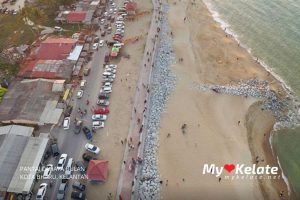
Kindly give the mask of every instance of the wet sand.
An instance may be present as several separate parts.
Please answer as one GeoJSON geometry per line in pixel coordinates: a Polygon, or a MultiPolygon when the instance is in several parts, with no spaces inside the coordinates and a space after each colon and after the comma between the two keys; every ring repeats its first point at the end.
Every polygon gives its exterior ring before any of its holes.
{"type": "MultiPolygon", "coordinates": [[[[282,179],[269,181],[245,180],[224,180],[208,174],[202,175],[203,164],[215,164],[220,167],[226,164],[243,164],[250,166],[256,162],[256,156],[260,156],[259,166],[271,165],[276,167],[276,162],[273,158],[271,153],[268,139],[269,133],[273,126],[274,120],[270,112],[262,111],[256,104],[259,99],[233,96],[211,92],[200,92],[193,89],[193,83],[218,84],[233,84],[241,80],[247,80],[255,78],[272,82],[271,88],[277,91],[281,90],[281,86],[272,76],[253,60],[246,50],[240,47],[234,39],[226,34],[213,19],[211,15],[202,1],[172,0],[170,4],[169,20],[174,39],[174,48],[177,59],[184,58],[183,62],[178,62],[172,67],[174,73],[177,77],[177,85],[167,105],[166,111],[162,116],[159,149],[159,169],[163,182],[161,195],[163,199],[279,199],[279,191],[287,191],[282,179]],[[186,134],[182,134],[181,127],[183,123],[187,124],[186,134]]],[[[222,177],[230,173],[223,172],[222,177]]]]}

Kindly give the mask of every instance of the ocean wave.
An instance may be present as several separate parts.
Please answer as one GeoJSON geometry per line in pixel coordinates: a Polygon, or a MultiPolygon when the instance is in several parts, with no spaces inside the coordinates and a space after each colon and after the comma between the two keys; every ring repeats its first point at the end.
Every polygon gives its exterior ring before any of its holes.
{"type": "Polygon", "coordinates": [[[205,5],[212,15],[214,20],[217,22],[224,31],[226,33],[229,35],[231,35],[239,44],[242,48],[243,48],[249,53],[253,60],[257,60],[258,59],[260,65],[268,72],[278,81],[279,81],[281,85],[288,94],[289,94],[290,98],[295,99],[297,98],[293,95],[294,93],[291,87],[269,66],[262,60],[252,54],[252,52],[251,48],[241,42],[240,37],[231,27],[231,25],[223,19],[221,17],[219,13],[216,8],[211,1],[207,0],[202,0],[205,5]]]}

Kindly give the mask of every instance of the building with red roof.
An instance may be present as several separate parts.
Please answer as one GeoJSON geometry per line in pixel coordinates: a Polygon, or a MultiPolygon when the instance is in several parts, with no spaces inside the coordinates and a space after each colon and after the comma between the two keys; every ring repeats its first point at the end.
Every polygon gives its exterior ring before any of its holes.
{"type": "Polygon", "coordinates": [[[75,60],[69,60],[70,56],[76,48],[76,44],[77,40],[69,38],[54,38],[50,37],[43,41],[40,45],[35,51],[35,54],[30,57],[22,64],[18,75],[24,78],[36,78],[59,79],[70,79],[72,73],[73,67],[75,60]]]}
{"type": "Polygon", "coordinates": [[[46,60],[60,60],[65,59],[67,58],[74,47],[77,41],[77,40],[70,38],[47,38],[46,40],[42,42],[37,52],[36,57],[37,59],[46,60]]]}
{"type": "Polygon", "coordinates": [[[69,13],[65,15],[65,20],[66,18],[67,23],[84,23],[85,19],[86,19],[87,13],[86,11],[70,11],[69,13]]]}
{"type": "Polygon", "coordinates": [[[109,161],[105,160],[91,160],[89,163],[87,171],[87,176],[89,180],[94,181],[106,181],[108,176],[108,165],[109,161]]]}
{"type": "Polygon", "coordinates": [[[135,15],[136,14],[137,4],[136,2],[128,2],[126,5],[126,10],[129,15],[135,15]]]}

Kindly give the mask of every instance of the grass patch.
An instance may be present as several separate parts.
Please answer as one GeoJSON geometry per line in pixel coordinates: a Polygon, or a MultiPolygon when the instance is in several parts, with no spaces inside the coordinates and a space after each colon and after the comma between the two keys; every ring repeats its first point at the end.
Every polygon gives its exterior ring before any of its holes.
{"type": "Polygon", "coordinates": [[[34,41],[38,34],[36,31],[32,30],[32,28],[24,23],[24,21],[18,15],[14,16],[10,15],[1,15],[0,18],[0,51],[1,51],[6,48],[13,46],[17,46],[23,44],[30,44],[34,41]]]}
{"type": "Polygon", "coordinates": [[[5,79],[9,79],[17,74],[19,69],[19,67],[16,63],[15,65],[6,63],[2,60],[0,58],[0,79],[7,78],[5,79]]]}

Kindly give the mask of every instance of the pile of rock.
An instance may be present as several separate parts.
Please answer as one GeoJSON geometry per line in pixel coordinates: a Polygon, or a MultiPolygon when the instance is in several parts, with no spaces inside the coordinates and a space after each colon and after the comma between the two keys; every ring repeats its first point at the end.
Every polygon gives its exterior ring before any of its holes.
{"type": "Polygon", "coordinates": [[[279,98],[275,91],[270,88],[268,81],[264,81],[254,79],[243,82],[242,81],[235,85],[219,85],[199,84],[195,84],[194,88],[200,91],[212,91],[218,93],[248,97],[254,97],[263,100],[263,105],[262,109],[270,110],[273,114],[277,122],[277,128],[284,127],[290,128],[298,124],[297,110],[299,107],[299,103],[295,104],[294,98],[289,95],[285,98],[279,98]]]}
{"type": "Polygon", "coordinates": [[[144,159],[139,178],[138,187],[139,199],[160,199],[160,179],[158,169],[157,158],[156,156],[158,144],[158,135],[160,120],[160,114],[164,111],[166,103],[170,94],[175,87],[176,78],[171,72],[170,67],[175,61],[175,55],[171,52],[173,52],[172,45],[172,41],[169,35],[169,26],[166,18],[167,14],[168,7],[164,4],[163,9],[164,17],[162,18],[160,34],[159,35],[159,45],[156,54],[157,55],[154,61],[154,67],[152,73],[150,101],[149,104],[149,111],[146,123],[146,130],[145,134],[146,136],[144,146],[143,159],[144,159]]]}

